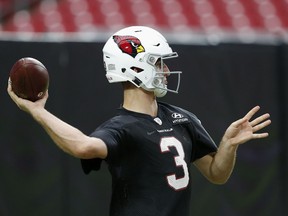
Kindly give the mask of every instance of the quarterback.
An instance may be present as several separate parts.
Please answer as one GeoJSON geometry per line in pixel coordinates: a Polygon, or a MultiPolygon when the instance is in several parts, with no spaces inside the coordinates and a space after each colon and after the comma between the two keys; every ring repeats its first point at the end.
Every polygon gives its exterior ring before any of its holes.
{"type": "Polygon", "coordinates": [[[101,162],[107,163],[112,177],[112,197],[110,207],[110,216],[189,216],[191,185],[190,167],[194,165],[209,181],[215,184],[223,184],[229,179],[234,167],[237,149],[242,144],[253,139],[259,139],[267,137],[268,133],[259,131],[271,123],[269,113],[254,117],[260,107],[255,105],[244,117],[232,123],[226,130],[220,143],[216,145],[194,114],[175,105],[160,102],[156,99],[162,97],[168,92],[177,93],[180,83],[181,71],[169,71],[169,59],[178,57],[177,53],[173,51],[162,34],[151,28],[143,26],[132,26],[120,30],[111,36],[107,41],[103,49],[103,57],[107,80],[111,83],[123,83],[123,103],[115,116],[97,127],[92,134],[86,135],[76,128],[66,123],[48,111],[44,106],[49,96],[47,91],[43,99],[33,102],[17,97],[11,89],[11,83],[8,81],[8,93],[19,108],[27,112],[44,128],[56,145],[67,153],[80,159],[85,173],[100,169],[101,162]],[[168,81],[172,75],[178,80],[176,88],[170,88],[168,81]]]}

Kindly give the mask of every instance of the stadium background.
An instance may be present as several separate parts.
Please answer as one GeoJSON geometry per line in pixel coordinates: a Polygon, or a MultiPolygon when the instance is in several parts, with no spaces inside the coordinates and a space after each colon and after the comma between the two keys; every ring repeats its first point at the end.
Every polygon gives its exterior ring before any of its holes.
{"type": "MultiPolygon", "coordinates": [[[[20,28],[14,22],[18,12],[31,12],[29,21],[35,20],[32,15],[43,2],[64,3],[77,1],[13,1],[1,0],[0,63],[1,68],[0,79],[0,142],[1,146],[0,157],[0,215],[7,216],[23,215],[88,216],[93,215],[106,216],[108,212],[111,180],[105,164],[100,172],[94,172],[87,176],[82,172],[79,160],[65,154],[55,146],[40,126],[33,121],[30,116],[18,109],[6,93],[7,81],[10,69],[16,60],[25,56],[37,57],[48,68],[51,79],[47,109],[65,121],[75,126],[87,134],[91,133],[95,127],[113,115],[121,102],[121,85],[107,83],[104,74],[101,49],[110,32],[119,27],[120,23],[92,31],[76,30],[78,34],[63,28],[40,33],[36,31],[40,25],[30,24],[20,28]],[[9,7],[9,3],[13,3],[13,8],[9,7]]],[[[288,176],[288,134],[288,117],[287,113],[288,103],[288,68],[287,21],[284,17],[281,28],[274,29],[263,26],[244,33],[234,27],[220,26],[206,30],[204,26],[194,27],[193,23],[180,28],[171,28],[170,24],[158,26],[171,43],[172,48],[179,53],[178,63],[175,67],[183,71],[179,95],[169,94],[161,100],[176,104],[194,112],[200,119],[213,138],[218,144],[224,131],[231,122],[241,117],[253,106],[258,105],[262,106],[261,113],[270,112],[273,124],[267,129],[270,134],[270,138],[260,141],[253,141],[241,146],[238,151],[236,167],[230,181],[222,186],[212,185],[198,173],[197,169],[192,169],[192,198],[191,207],[193,216],[208,215],[218,216],[223,215],[276,215],[282,216],[287,215],[288,176]]],[[[288,1],[266,0],[264,2],[282,2],[288,12],[288,1]]],[[[94,2],[125,3],[129,1],[99,1],[94,2]]],[[[232,0],[243,4],[248,1],[232,0]]],[[[207,3],[221,0],[209,1],[200,0],[207,3]]],[[[158,0],[159,6],[165,2],[158,0]]]]}

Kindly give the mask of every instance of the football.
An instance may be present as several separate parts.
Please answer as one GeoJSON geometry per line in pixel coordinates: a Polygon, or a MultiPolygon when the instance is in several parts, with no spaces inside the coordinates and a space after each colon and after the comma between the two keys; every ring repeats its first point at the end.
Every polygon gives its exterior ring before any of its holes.
{"type": "Polygon", "coordinates": [[[47,90],[49,85],[49,75],[48,71],[44,65],[38,60],[34,58],[29,57],[25,57],[18,60],[12,67],[10,71],[10,76],[11,86],[13,91],[17,96],[34,102],[42,98],[47,90]]]}

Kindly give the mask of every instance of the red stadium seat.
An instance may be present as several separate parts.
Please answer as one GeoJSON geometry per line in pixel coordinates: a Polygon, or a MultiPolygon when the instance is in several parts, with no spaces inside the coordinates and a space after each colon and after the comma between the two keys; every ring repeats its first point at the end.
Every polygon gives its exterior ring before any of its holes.
{"type": "MultiPolygon", "coordinates": [[[[146,25],[171,30],[179,31],[187,29],[193,29],[207,31],[215,29],[221,29],[229,31],[240,31],[247,29],[251,29],[276,33],[280,31],[287,31],[288,27],[288,0],[182,0],[79,0],[57,0],[53,1],[43,1],[26,10],[15,11],[14,14],[5,19],[0,23],[2,31],[55,32],[80,32],[95,31],[95,29],[105,29],[112,30],[129,25],[146,25]]],[[[5,7],[6,1],[1,1],[4,2],[0,6],[5,7]]]]}

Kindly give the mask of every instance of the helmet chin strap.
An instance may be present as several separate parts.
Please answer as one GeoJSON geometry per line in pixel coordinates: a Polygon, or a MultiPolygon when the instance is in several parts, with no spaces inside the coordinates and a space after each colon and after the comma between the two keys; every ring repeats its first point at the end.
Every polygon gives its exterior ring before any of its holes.
{"type": "Polygon", "coordinates": [[[154,95],[157,97],[162,97],[166,95],[167,93],[167,86],[162,82],[164,81],[162,77],[157,77],[159,78],[155,78],[153,81],[153,83],[155,87],[154,91],[154,95]]]}
{"type": "Polygon", "coordinates": [[[155,93],[153,94],[157,97],[162,97],[166,95],[168,90],[167,89],[166,85],[163,85],[163,87],[155,86],[155,88],[151,89],[152,88],[147,88],[146,86],[142,84],[141,86],[140,84],[140,87],[148,91],[153,92],[155,93]]]}
{"type": "Polygon", "coordinates": [[[167,90],[156,88],[154,91],[154,95],[157,97],[162,97],[166,95],[167,94],[167,90]]]}

